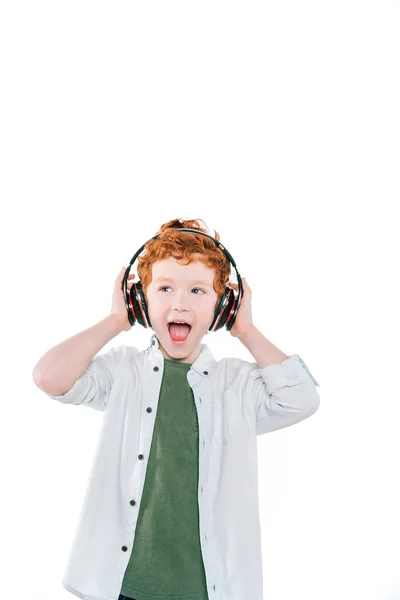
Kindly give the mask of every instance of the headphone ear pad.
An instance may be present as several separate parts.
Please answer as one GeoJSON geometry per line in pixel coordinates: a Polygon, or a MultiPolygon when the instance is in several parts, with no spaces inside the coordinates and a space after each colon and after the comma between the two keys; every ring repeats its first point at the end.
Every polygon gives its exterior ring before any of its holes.
{"type": "Polygon", "coordinates": [[[141,325],[146,328],[151,327],[151,325],[148,313],[147,305],[142,287],[140,280],[132,284],[129,295],[130,299],[130,303],[133,308],[133,321],[132,325],[137,321],[141,325]]]}
{"type": "Polygon", "coordinates": [[[234,313],[237,312],[236,309],[237,304],[238,294],[233,288],[229,288],[229,294],[227,306],[225,312],[223,316],[224,320],[224,324],[228,332],[234,324],[236,318],[236,314],[234,317],[234,313]]]}
{"type": "Polygon", "coordinates": [[[220,329],[225,326],[229,330],[233,326],[234,320],[232,321],[231,315],[231,311],[236,302],[236,300],[233,289],[229,287],[225,287],[224,295],[222,295],[214,314],[214,319],[208,331],[216,331],[220,329]]]}

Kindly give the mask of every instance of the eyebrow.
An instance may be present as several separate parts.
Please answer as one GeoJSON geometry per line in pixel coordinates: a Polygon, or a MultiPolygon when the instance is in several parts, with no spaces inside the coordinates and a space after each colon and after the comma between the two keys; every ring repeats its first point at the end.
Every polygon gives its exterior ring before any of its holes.
{"type": "MultiPolygon", "coordinates": [[[[172,278],[160,277],[156,279],[154,283],[163,282],[173,281],[173,279],[172,278]]],[[[192,284],[200,284],[204,285],[208,287],[212,287],[211,286],[208,282],[201,280],[191,281],[192,284]]]]}

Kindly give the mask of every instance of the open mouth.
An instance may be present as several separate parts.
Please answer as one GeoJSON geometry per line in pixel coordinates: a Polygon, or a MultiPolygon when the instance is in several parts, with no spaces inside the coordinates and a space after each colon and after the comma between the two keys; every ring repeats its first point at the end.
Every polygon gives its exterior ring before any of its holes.
{"type": "Polygon", "coordinates": [[[182,344],[186,342],[189,338],[192,328],[190,324],[184,323],[168,323],[167,325],[169,332],[170,339],[176,344],[182,344]]]}

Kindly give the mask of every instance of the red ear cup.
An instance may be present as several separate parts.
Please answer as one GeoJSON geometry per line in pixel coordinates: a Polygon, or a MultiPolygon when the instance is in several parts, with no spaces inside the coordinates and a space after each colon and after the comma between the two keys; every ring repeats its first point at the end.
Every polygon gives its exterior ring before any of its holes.
{"type": "Polygon", "coordinates": [[[136,321],[141,325],[146,328],[151,327],[151,326],[144,294],[140,280],[138,282],[134,282],[131,287],[128,297],[129,306],[128,317],[131,325],[134,325],[136,321]]]}
{"type": "Polygon", "coordinates": [[[231,288],[225,286],[225,291],[220,300],[214,314],[214,319],[208,331],[217,331],[225,326],[228,331],[231,329],[234,323],[235,319],[233,316],[236,306],[237,302],[237,298],[235,295],[235,291],[231,288]]]}

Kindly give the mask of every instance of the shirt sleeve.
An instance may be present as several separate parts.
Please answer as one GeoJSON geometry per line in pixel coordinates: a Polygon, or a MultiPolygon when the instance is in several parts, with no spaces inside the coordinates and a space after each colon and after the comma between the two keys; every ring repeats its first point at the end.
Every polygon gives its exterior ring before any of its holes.
{"type": "Polygon", "coordinates": [[[268,433],[294,424],[307,418],[316,412],[320,404],[320,399],[317,387],[321,387],[300,356],[295,353],[279,364],[268,365],[260,370],[257,363],[253,363],[246,379],[244,392],[246,401],[254,403],[257,435],[268,433]]]}
{"type": "Polygon", "coordinates": [[[87,368],[80,378],[76,380],[72,388],[64,394],[56,396],[46,393],[51,398],[66,404],[71,404],[87,406],[96,410],[104,412],[106,408],[110,392],[112,388],[117,370],[121,364],[127,350],[126,346],[114,347],[102,354],[98,354],[92,359],[87,368]]]}

